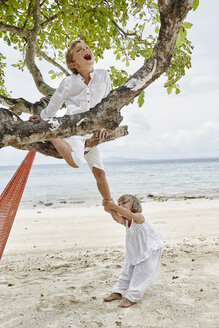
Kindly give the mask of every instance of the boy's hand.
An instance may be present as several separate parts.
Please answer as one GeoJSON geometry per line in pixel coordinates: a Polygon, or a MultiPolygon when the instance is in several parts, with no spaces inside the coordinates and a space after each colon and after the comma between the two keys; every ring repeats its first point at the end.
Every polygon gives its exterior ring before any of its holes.
{"type": "Polygon", "coordinates": [[[102,129],[100,131],[95,133],[94,136],[99,139],[102,140],[103,140],[109,136],[110,132],[106,130],[102,129]]]}
{"type": "Polygon", "coordinates": [[[42,120],[40,116],[38,115],[32,115],[34,116],[30,116],[29,119],[30,120],[42,120]]]}
{"type": "Polygon", "coordinates": [[[107,211],[115,209],[114,208],[115,202],[112,200],[103,200],[102,205],[103,205],[105,210],[107,211]]]}

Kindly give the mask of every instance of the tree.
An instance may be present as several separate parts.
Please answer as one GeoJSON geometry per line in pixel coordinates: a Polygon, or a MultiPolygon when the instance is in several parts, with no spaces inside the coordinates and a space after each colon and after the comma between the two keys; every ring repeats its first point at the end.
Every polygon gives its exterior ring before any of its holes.
{"type": "MultiPolygon", "coordinates": [[[[78,134],[82,135],[94,132],[104,128],[114,131],[108,139],[114,139],[123,135],[127,134],[127,127],[119,127],[122,120],[120,109],[138,97],[139,107],[144,103],[144,89],[165,72],[167,79],[165,86],[169,94],[174,88],[176,93],[180,92],[178,84],[179,79],[185,74],[185,68],[190,68],[191,62],[192,44],[187,38],[187,29],[193,25],[184,21],[189,10],[197,8],[199,0],[116,0],[110,1],[106,0],[94,1],[80,0],[76,1],[56,0],[0,0],[0,37],[10,46],[24,54],[25,58],[12,65],[21,70],[26,66],[34,79],[36,87],[44,97],[36,103],[32,103],[22,98],[17,99],[11,98],[4,85],[5,56],[0,52],[0,65],[1,75],[0,84],[1,92],[0,101],[7,109],[2,108],[0,112],[0,147],[11,146],[21,149],[34,149],[44,154],[59,157],[56,151],[49,142],[41,142],[52,137],[67,137],[78,134]],[[130,77],[125,70],[119,71],[114,67],[110,67],[111,76],[115,89],[99,104],[88,112],[78,114],[71,116],[66,116],[49,121],[31,122],[24,122],[18,117],[22,113],[38,114],[45,107],[55,90],[45,82],[37,64],[37,60],[45,60],[53,64],[59,71],[50,70],[52,80],[57,76],[70,74],[63,65],[66,46],[76,39],[82,39],[91,47],[97,60],[102,57],[105,49],[113,49],[116,59],[125,61],[127,66],[137,57],[144,57],[144,65],[130,77]]],[[[91,147],[98,142],[90,140],[91,147]]]]}

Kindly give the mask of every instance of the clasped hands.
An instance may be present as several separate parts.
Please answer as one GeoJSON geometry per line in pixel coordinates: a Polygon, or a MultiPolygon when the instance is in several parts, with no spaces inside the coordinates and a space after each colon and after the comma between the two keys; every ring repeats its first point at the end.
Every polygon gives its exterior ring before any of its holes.
{"type": "Polygon", "coordinates": [[[115,203],[113,199],[107,200],[103,199],[102,204],[104,206],[104,210],[107,212],[109,212],[113,210],[113,205],[114,207],[115,203]]]}

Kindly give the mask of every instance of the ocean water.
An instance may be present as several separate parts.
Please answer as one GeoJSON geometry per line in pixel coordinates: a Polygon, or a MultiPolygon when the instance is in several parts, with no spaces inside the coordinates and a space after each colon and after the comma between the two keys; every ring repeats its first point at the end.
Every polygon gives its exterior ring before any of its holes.
{"type": "MultiPolygon", "coordinates": [[[[104,163],[105,169],[112,194],[115,199],[125,193],[130,193],[138,196],[143,201],[165,201],[171,199],[178,199],[208,198],[210,199],[219,198],[219,158],[217,159],[203,159],[171,160],[135,161],[104,163]]],[[[47,206],[54,207],[80,206],[101,205],[101,197],[97,189],[95,180],[86,164],[79,169],[74,169],[64,164],[56,165],[33,165],[20,205],[23,208],[43,207],[47,206]]],[[[15,172],[18,167],[12,166],[0,166],[0,194],[15,172]]]]}

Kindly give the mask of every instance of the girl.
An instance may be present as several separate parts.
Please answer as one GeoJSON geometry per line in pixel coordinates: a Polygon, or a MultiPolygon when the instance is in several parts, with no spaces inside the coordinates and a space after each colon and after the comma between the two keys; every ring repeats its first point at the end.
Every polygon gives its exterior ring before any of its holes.
{"type": "Polygon", "coordinates": [[[162,247],[162,238],[160,234],[155,231],[149,222],[145,221],[145,217],[141,214],[142,208],[139,199],[132,195],[126,194],[118,198],[118,205],[112,201],[104,201],[103,204],[106,211],[113,211],[117,212],[118,216],[113,218],[119,223],[122,224],[126,227],[126,252],[125,263],[120,274],[118,283],[114,287],[111,294],[103,300],[106,302],[122,299],[125,292],[127,290],[126,296],[118,306],[126,308],[141,300],[146,290],[147,289],[154,284],[157,278],[160,266],[162,247]]]}

